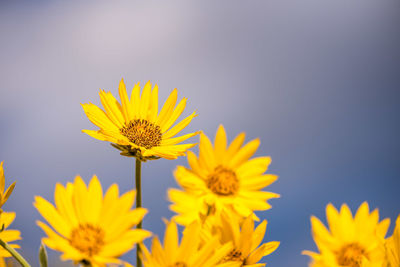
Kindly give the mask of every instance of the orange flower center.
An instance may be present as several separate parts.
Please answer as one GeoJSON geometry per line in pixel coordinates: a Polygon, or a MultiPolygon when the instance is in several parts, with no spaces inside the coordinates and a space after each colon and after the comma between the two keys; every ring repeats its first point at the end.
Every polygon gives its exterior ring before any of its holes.
{"type": "Polygon", "coordinates": [[[177,262],[171,265],[168,266],[170,267],[187,267],[187,264],[183,262],[177,262]]]}
{"type": "Polygon", "coordinates": [[[236,249],[233,249],[228,255],[224,257],[221,263],[223,263],[231,261],[235,261],[244,263],[245,259],[245,257],[243,256],[241,251],[236,249]]]}
{"type": "Polygon", "coordinates": [[[228,169],[221,166],[217,166],[214,171],[208,178],[206,184],[207,182],[207,187],[214,193],[218,195],[226,196],[235,194],[238,191],[239,187],[239,180],[238,180],[236,175],[233,171],[228,169]]]}
{"type": "Polygon", "coordinates": [[[153,147],[161,145],[162,135],[160,126],[153,124],[146,120],[142,119],[136,119],[131,121],[126,125],[120,129],[120,133],[129,139],[133,143],[144,148],[149,149],[153,147]]]}
{"type": "Polygon", "coordinates": [[[104,240],[105,234],[101,228],[88,223],[84,224],[80,224],[79,226],[72,230],[69,242],[71,246],[72,246],[81,252],[89,256],[96,255],[104,244],[104,240]]]}
{"type": "Polygon", "coordinates": [[[344,245],[336,254],[338,264],[343,266],[356,267],[361,267],[362,261],[363,256],[368,257],[367,253],[365,251],[359,244],[355,243],[349,243],[351,244],[344,245]]]}

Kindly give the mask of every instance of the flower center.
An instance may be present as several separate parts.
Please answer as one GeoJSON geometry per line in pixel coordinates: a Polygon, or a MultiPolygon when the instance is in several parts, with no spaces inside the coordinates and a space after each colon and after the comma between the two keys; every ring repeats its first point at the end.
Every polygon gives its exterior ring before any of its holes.
{"type": "Polygon", "coordinates": [[[217,166],[214,171],[208,178],[207,182],[207,186],[210,190],[216,194],[226,196],[235,194],[238,191],[239,187],[239,181],[236,176],[235,172],[232,171],[221,166],[217,166]]]}
{"type": "Polygon", "coordinates": [[[338,251],[336,255],[337,257],[337,261],[339,265],[353,267],[361,267],[363,255],[364,256],[368,258],[368,256],[365,251],[359,244],[355,243],[351,243],[344,246],[338,251]]]}
{"type": "Polygon", "coordinates": [[[243,257],[241,250],[233,249],[228,255],[224,257],[221,263],[223,263],[231,261],[242,262],[242,264],[245,260],[245,257],[243,257]]]}
{"type": "Polygon", "coordinates": [[[88,256],[92,256],[98,253],[104,244],[104,238],[105,234],[103,229],[88,223],[84,224],[81,224],[76,228],[72,230],[69,242],[71,246],[75,247],[77,249],[83,253],[87,254],[88,256]]]}
{"type": "Polygon", "coordinates": [[[171,267],[187,267],[187,264],[183,262],[176,262],[173,264],[168,266],[171,267]]]}
{"type": "Polygon", "coordinates": [[[131,121],[126,125],[120,129],[120,133],[129,139],[133,143],[144,148],[149,149],[156,146],[160,145],[162,139],[162,135],[160,126],[153,124],[146,120],[142,119],[136,119],[131,121]]]}

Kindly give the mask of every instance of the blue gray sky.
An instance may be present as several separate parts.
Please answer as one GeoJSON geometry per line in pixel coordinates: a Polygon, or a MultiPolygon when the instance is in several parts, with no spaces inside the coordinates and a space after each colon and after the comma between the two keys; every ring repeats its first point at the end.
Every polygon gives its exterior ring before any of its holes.
{"type": "MultiPolygon", "coordinates": [[[[81,133],[81,129],[95,129],[84,115],[80,103],[92,102],[99,105],[98,90],[102,88],[117,94],[118,83],[123,77],[129,89],[139,81],[143,84],[149,80],[159,85],[161,102],[165,100],[173,88],[178,88],[179,97],[188,97],[187,115],[196,109],[199,114],[185,132],[201,129],[209,136],[213,136],[219,124],[224,124],[230,140],[240,132],[247,132],[247,141],[259,137],[262,143],[256,155],[268,155],[272,157],[270,172],[279,175],[279,180],[267,189],[283,196],[270,201],[274,208],[258,214],[269,221],[265,241],[275,240],[282,241],[279,250],[264,259],[271,266],[307,266],[308,258],[300,254],[303,249],[316,250],[311,236],[309,219],[312,213],[325,221],[324,207],[330,202],[337,207],[345,202],[354,210],[364,201],[369,201],[371,208],[379,208],[381,216],[394,219],[400,211],[399,106],[400,94],[400,2],[387,0],[338,1],[303,0],[239,1],[81,1],[0,1],[0,160],[4,160],[6,177],[19,182],[5,209],[18,213],[13,227],[22,231],[22,252],[35,266],[40,239],[45,234],[34,224],[40,217],[32,205],[34,195],[40,195],[52,201],[55,183],[71,181],[78,173],[87,181],[96,173],[105,188],[117,182],[124,192],[133,186],[133,160],[121,157],[108,143],[95,140],[81,133]]],[[[143,165],[144,204],[150,211],[144,221],[144,226],[160,236],[165,231],[162,219],[171,217],[166,198],[166,188],[177,187],[171,173],[178,164],[186,164],[185,157],[174,161],[160,160],[143,165]]],[[[58,253],[50,252],[51,266],[59,266],[58,253]]],[[[133,252],[126,259],[134,259],[133,252]]]]}

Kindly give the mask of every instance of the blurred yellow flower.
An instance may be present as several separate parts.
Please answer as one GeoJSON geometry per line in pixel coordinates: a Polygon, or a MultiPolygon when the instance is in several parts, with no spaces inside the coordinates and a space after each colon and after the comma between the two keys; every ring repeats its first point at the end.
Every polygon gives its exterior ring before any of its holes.
{"type": "Polygon", "coordinates": [[[342,266],[353,267],[363,267],[367,266],[374,267],[381,267],[384,259],[384,251],[383,242],[390,223],[390,219],[385,219],[379,222],[379,214],[377,209],[370,213],[368,203],[364,201],[353,218],[350,208],[345,204],[341,205],[340,214],[331,203],[326,206],[326,214],[329,227],[329,232],[318,218],[311,216],[312,231],[314,240],[319,250],[319,253],[308,251],[303,251],[303,254],[308,255],[313,259],[309,266],[334,267],[342,266]]]}
{"type": "Polygon", "coordinates": [[[262,221],[254,230],[254,221],[251,215],[244,219],[243,223],[241,223],[235,214],[223,212],[218,220],[213,221],[212,225],[207,225],[208,221],[204,226],[202,236],[206,244],[210,238],[214,236],[218,236],[221,244],[225,244],[231,242],[233,243],[233,248],[221,262],[224,266],[240,267],[241,266],[259,266],[257,267],[265,266],[265,263],[258,263],[263,257],[269,255],[277,249],[280,243],[276,241],[260,244],[264,238],[267,225],[267,220],[262,221]],[[218,221],[220,222],[215,224],[218,221]]]}
{"type": "Polygon", "coordinates": [[[12,192],[15,186],[16,181],[10,185],[4,193],[5,187],[5,179],[3,166],[3,162],[1,162],[0,165],[0,214],[1,212],[1,207],[5,204],[12,192]]]}
{"type": "Polygon", "coordinates": [[[182,166],[178,166],[174,173],[177,182],[185,190],[170,189],[168,193],[170,201],[174,203],[169,207],[178,214],[174,218],[178,223],[186,225],[211,213],[219,213],[222,209],[227,208],[237,213],[243,217],[247,217],[256,210],[266,210],[272,207],[266,201],[272,198],[278,198],[279,194],[269,192],[261,191],[261,189],[271,184],[277,179],[276,175],[268,174],[264,174],[268,167],[271,161],[270,157],[258,157],[250,159],[256,151],[260,143],[259,139],[252,140],[242,147],[245,137],[244,133],[239,134],[228,147],[226,133],[224,127],[220,125],[217,132],[213,146],[207,136],[202,133],[200,134],[199,157],[189,151],[187,157],[190,168],[186,168],[182,166]]]}
{"type": "Polygon", "coordinates": [[[110,92],[100,91],[100,99],[105,111],[93,104],[82,104],[83,109],[90,121],[100,128],[100,130],[82,130],[89,135],[97,139],[114,143],[114,146],[122,151],[121,155],[130,156],[134,156],[141,160],[161,158],[172,159],[185,155],[187,149],[192,148],[195,144],[178,144],[197,134],[197,132],[175,137],[181,131],[187,126],[196,115],[195,112],[183,120],[172,127],[185,108],[186,104],[186,98],[183,98],[175,108],[177,97],[177,89],[172,91],[159,114],[158,111],[158,86],[156,85],[151,89],[152,85],[149,81],[144,87],[141,96],[139,83],[134,86],[130,98],[128,98],[127,91],[122,79],[119,86],[119,93],[121,100],[121,105],[110,92]]]}
{"type": "Polygon", "coordinates": [[[108,263],[121,263],[118,257],[130,250],[138,243],[151,235],[149,231],[138,229],[133,229],[143,218],[147,211],[143,208],[132,209],[135,197],[135,191],[130,191],[120,196],[118,187],[115,183],[109,188],[103,198],[102,187],[97,177],[93,176],[87,188],[81,177],[77,176],[74,183],[68,183],[66,187],[60,184],[56,185],[54,197],[56,206],[39,196],[35,197],[34,205],[46,221],[52,226],[54,230],[44,223],[39,221],[37,223],[48,236],[42,240],[49,248],[63,252],[61,260],[72,260],[76,263],[91,264],[92,267],[104,266],[108,263]]]}
{"type": "Polygon", "coordinates": [[[8,267],[15,266],[12,261],[7,260],[4,258],[0,258],[0,267],[8,267]]]}
{"type": "Polygon", "coordinates": [[[387,265],[384,267],[388,266],[393,267],[399,267],[400,265],[400,215],[399,215],[396,221],[396,225],[392,236],[386,240],[386,261],[387,265]]]}
{"type": "MultiPolygon", "coordinates": [[[[9,243],[17,240],[21,240],[20,231],[11,229],[9,230],[7,229],[14,220],[16,215],[15,212],[2,212],[0,216],[0,229],[4,224],[4,230],[0,232],[0,239],[5,242],[13,248],[20,248],[20,246],[16,244],[11,244],[9,243]]],[[[0,258],[7,257],[11,257],[11,254],[2,247],[0,247],[0,258]]]]}
{"type": "Polygon", "coordinates": [[[177,225],[174,221],[170,221],[167,225],[165,233],[163,247],[157,237],[153,238],[151,252],[144,246],[142,246],[143,255],[142,253],[143,262],[145,267],[204,267],[221,266],[218,264],[232,249],[232,244],[230,243],[221,246],[216,236],[212,238],[205,244],[201,246],[199,235],[200,235],[201,228],[200,224],[196,222],[190,225],[184,230],[182,239],[179,246],[179,241],[177,225]]]}

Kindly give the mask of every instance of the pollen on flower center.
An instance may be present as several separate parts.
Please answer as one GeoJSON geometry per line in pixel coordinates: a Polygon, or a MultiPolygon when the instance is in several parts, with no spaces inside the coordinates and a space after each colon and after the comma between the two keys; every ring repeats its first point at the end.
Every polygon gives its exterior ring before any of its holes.
{"type": "Polygon", "coordinates": [[[173,264],[168,266],[171,267],[187,267],[187,264],[183,262],[176,262],[173,264]]]}
{"type": "Polygon", "coordinates": [[[245,261],[245,257],[243,257],[241,250],[233,249],[228,255],[223,258],[222,263],[224,263],[230,261],[244,262],[245,261]]]}
{"type": "Polygon", "coordinates": [[[88,223],[85,224],[80,224],[79,226],[72,230],[69,242],[71,246],[75,247],[77,249],[83,253],[87,254],[89,256],[95,255],[99,252],[104,243],[105,232],[101,228],[88,223]]]}
{"type": "Polygon", "coordinates": [[[146,120],[142,119],[136,119],[131,121],[126,125],[120,129],[120,133],[129,139],[133,143],[144,148],[149,149],[153,147],[161,145],[162,135],[160,126],[154,124],[146,120]]]}
{"type": "Polygon", "coordinates": [[[226,196],[235,194],[238,191],[239,187],[239,181],[237,178],[236,173],[231,170],[225,168],[221,166],[217,166],[219,167],[216,167],[213,173],[208,177],[207,182],[207,186],[210,190],[216,194],[226,196]]]}
{"type": "Polygon", "coordinates": [[[352,267],[360,267],[362,263],[362,260],[363,256],[367,257],[368,259],[368,256],[365,251],[359,244],[355,243],[351,243],[344,246],[338,251],[336,255],[338,264],[340,265],[352,267]]]}

